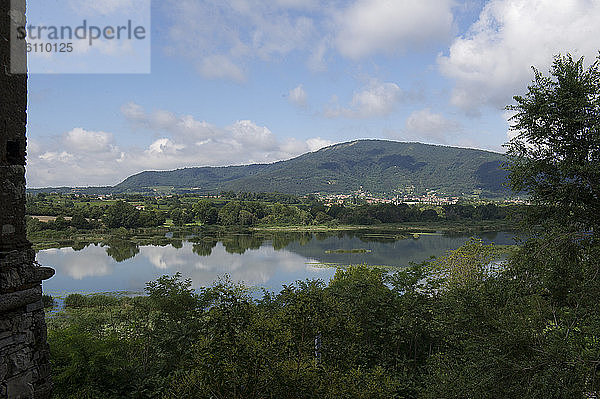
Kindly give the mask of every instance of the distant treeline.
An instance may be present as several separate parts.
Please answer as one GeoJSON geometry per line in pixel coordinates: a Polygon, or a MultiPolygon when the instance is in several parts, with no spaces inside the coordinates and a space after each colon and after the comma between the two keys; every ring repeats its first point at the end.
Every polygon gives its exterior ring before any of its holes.
{"type": "Polygon", "coordinates": [[[496,220],[505,219],[512,211],[516,211],[518,207],[491,203],[479,205],[446,205],[438,207],[388,203],[339,205],[327,206],[313,197],[301,199],[293,196],[278,194],[225,193],[218,199],[201,199],[182,196],[177,196],[158,199],[140,196],[134,196],[108,201],[89,200],[66,197],[48,196],[41,194],[28,197],[27,208],[28,215],[60,216],[53,222],[44,223],[36,220],[30,220],[30,231],[37,231],[46,229],[57,230],[73,227],[80,229],[90,229],[102,227],[119,228],[157,227],[163,225],[169,218],[175,225],[196,224],[229,226],[284,225],[371,225],[385,223],[424,222],[432,222],[440,220],[496,220]],[[65,220],[66,215],[73,219],[65,220]]]}

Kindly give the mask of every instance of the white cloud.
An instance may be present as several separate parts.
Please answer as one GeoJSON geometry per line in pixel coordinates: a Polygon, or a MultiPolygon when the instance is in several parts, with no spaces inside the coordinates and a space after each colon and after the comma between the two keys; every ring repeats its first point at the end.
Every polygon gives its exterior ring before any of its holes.
{"type": "Polygon", "coordinates": [[[518,131],[511,129],[511,127],[514,122],[510,120],[517,114],[517,112],[512,110],[506,110],[502,115],[503,119],[506,121],[507,129],[507,137],[508,141],[509,141],[516,137],[519,133],[518,131]]]}
{"type": "Polygon", "coordinates": [[[51,264],[57,271],[61,275],[70,277],[76,280],[81,280],[87,277],[96,277],[109,275],[113,273],[115,262],[110,259],[106,253],[106,249],[100,246],[92,245],[87,247],[85,251],[86,261],[82,262],[80,252],[75,251],[71,248],[56,248],[40,251],[37,255],[38,260],[46,264],[51,264]]]}
{"type": "Polygon", "coordinates": [[[453,31],[454,18],[452,12],[453,0],[359,0],[338,15],[337,19],[339,26],[335,41],[336,46],[342,55],[352,58],[358,58],[380,52],[392,54],[429,45],[433,43],[444,42],[449,40],[453,31]]]}
{"type": "Polygon", "coordinates": [[[333,145],[335,143],[332,141],[328,140],[318,137],[316,138],[312,138],[307,140],[306,143],[310,151],[316,151],[322,148],[333,145]]]}
{"type": "Polygon", "coordinates": [[[392,112],[396,104],[401,97],[402,91],[396,83],[378,83],[374,84],[366,90],[359,92],[354,95],[352,101],[352,106],[356,111],[357,115],[362,117],[379,116],[387,115],[392,112]]]}
{"type": "Polygon", "coordinates": [[[398,103],[405,99],[405,94],[401,88],[396,84],[391,82],[380,82],[376,80],[372,80],[368,86],[359,92],[354,93],[350,105],[346,107],[340,107],[335,96],[332,99],[332,103],[325,107],[324,116],[331,118],[340,117],[357,118],[366,118],[386,116],[392,113],[395,109],[398,103]]]}
{"type": "Polygon", "coordinates": [[[211,79],[230,79],[237,82],[243,82],[246,80],[246,76],[241,67],[232,61],[229,57],[221,55],[212,55],[204,57],[199,63],[198,70],[204,77],[211,79]]]}
{"type": "Polygon", "coordinates": [[[409,115],[402,130],[398,132],[390,132],[390,136],[404,140],[438,144],[448,144],[456,138],[456,134],[462,132],[462,125],[456,121],[447,118],[441,114],[433,112],[428,108],[416,111],[409,115]]]}
{"type": "Polygon", "coordinates": [[[140,105],[133,103],[127,103],[121,107],[121,112],[125,118],[137,128],[147,129],[159,132],[167,132],[176,137],[182,137],[186,140],[190,140],[201,141],[207,139],[212,138],[221,134],[218,128],[205,121],[199,121],[190,115],[185,115],[177,116],[172,112],[165,110],[158,110],[148,113],[140,105]]]}
{"type": "Polygon", "coordinates": [[[148,113],[138,107],[127,103],[122,110],[126,117],[133,116],[129,121],[139,128],[148,129],[161,134],[167,133],[170,137],[163,137],[152,144],[144,154],[149,155],[154,155],[154,158],[135,160],[136,165],[142,168],[164,169],[185,166],[223,165],[273,161],[292,157],[306,150],[309,146],[297,147],[292,151],[284,151],[281,144],[270,130],[266,127],[257,125],[253,122],[248,120],[241,120],[224,127],[218,127],[207,122],[196,120],[192,115],[182,115],[178,116],[168,111],[158,110],[148,113]],[[154,164],[149,162],[153,159],[154,164]]]}
{"type": "Polygon", "coordinates": [[[39,155],[39,159],[46,161],[55,162],[69,162],[74,159],[74,158],[73,154],[71,154],[65,151],[60,152],[56,151],[48,151],[44,152],[39,155]]]}
{"type": "Polygon", "coordinates": [[[261,0],[238,0],[234,1],[210,0],[203,1],[187,0],[170,0],[164,2],[165,14],[172,24],[168,32],[169,42],[166,49],[168,53],[185,57],[192,60],[197,66],[198,71],[206,78],[232,80],[240,83],[246,80],[245,70],[248,63],[256,58],[267,61],[285,56],[294,51],[300,50],[305,51],[310,50],[310,44],[317,35],[317,28],[311,15],[318,3],[314,1],[300,0],[279,0],[275,2],[265,2],[261,0]]]}
{"type": "Polygon", "coordinates": [[[379,53],[398,54],[408,50],[427,48],[437,44],[450,42],[455,28],[453,12],[455,0],[332,0],[324,3],[314,0],[237,0],[233,1],[211,0],[168,0],[161,3],[166,17],[171,25],[168,29],[167,53],[191,59],[203,76],[210,79],[223,79],[241,82],[246,80],[249,67],[255,60],[269,61],[280,60],[293,54],[303,58],[311,71],[325,71],[330,58],[329,54],[336,50],[344,56],[356,59],[379,53]]]}
{"type": "MultiPolygon", "coordinates": [[[[218,243],[212,250],[212,256],[200,257],[192,251],[192,244],[184,241],[182,250],[171,247],[173,246],[161,247],[144,246],[140,248],[140,256],[144,257],[162,273],[165,270],[182,272],[185,277],[191,279],[193,287],[209,286],[226,273],[235,281],[243,282],[248,285],[265,285],[279,271],[296,272],[308,269],[307,259],[287,250],[275,250],[271,247],[263,246],[258,249],[248,249],[243,256],[227,252],[226,248],[222,243],[218,243]]],[[[144,283],[140,282],[140,288],[144,283]]]]}
{"type": "Polygon", "coordinates": [[[490,105],[496,107],[503,107],[511,101],[512,95],[523,93],[533,76],[530,66],[534,66],[546,74],[551,64],[553,55],[570,52],[576,56],[585,55],[589,61],[596,57],[598,49],[597,39],[600,35],[600,2],[583,0],[571,1],[540,0],[492,0],[486,4],[479,17],[478,21],[473,24],[466,35],[455,40],[447,55],[439,55],[438,62],[441,72],[457,82],[452,94],[451,103],[469,112],[476,112],[480,105],[490,105]]]}
{"type": "Polygon", "coordinates": [[[231,133],[234,140],[246,148],[250,148],[254,147],[264,151],[268,151],[277,150],[277,140],[273,133],[267,128],[258,126],[250,120],[240,120],[225,129],[231,133]]]}
{"type": "Polygon", "coordinates": [[[132,102],[126,104],[121,107],[121,112],[127,119],[132,120],[142,120],[145,116],[145,112],[142,106],[132,102]]]}
{"type": "Polygon", "coordinates": [[[184,149],[186,145],[176,144],[167,138],[162,138],[153,142],[148,148],[145,152],[149,155],[164,154],[177,155],[177,152],[184,149]]]}
{"type": "Polygon", "coordinates": [[[112,149],[113,138],[113,134],[100,131],[96,132],[87,130],[80,128],[76,128],[63,134],[63,143],[69,148],[78,151],[100,152],[112,149]]]}
{"type": "Polygon", "coordinates": [[[261,27],[253,32],[252,37],[252,46],[255,50],[257,55],[263,59],[268,60],[275,56],[281,55],[285,55],[297,49],[302,49],[307,46],[315,30],[312,19],[304,16],[300,16],[292,18],[285,14],[281,14],[278,18],[272,19],[268,18],[267,14],[261,23],[261,27]]]}
{"type": "Polygon", "coordinates": [[[428,108],[414,112],[406,119],[406,130],[421,134],[430,135],[437,134],[440,132],[452,132],[457,130],[461,127],[459,123],[446,118],[442,115],[433,112],[428,108]]]}
{"type": "Polygon", "coordinates": [[[190,115],[178,115],[166,110],[147,111],[138,104],[128,103],[121,108],[122,113],[132,126],[139,130],[158,135],[156,139],[141,146],[123,149],[114,143],[114,137],[111,133],[89,131],[82,128],[76,128],[43,142],[36,140],[30,141],[27,174],[30,187],[89,185],[114,185],[129,175],[145,170],[162,170],[198,166],[219,166],[255,163],[267,163],[290,158],[333,143],[319,137],[304,140],[279,138],[265,126],[260,126],[249,120],[240,120],[222,128],[196,119],[190,115]]]}
{"type": "Polygon", "coordinates": [[[307,103],[307,94],[302,85],[303,84],[301,84],[289,91],[288,97],[289,101],[293,104],[301,107],[305,107],[307,103]]]}
{"type": "MultiPolygon", "coordinates": [[[[167,129],[173,125],[178,123],[176,116],[171,112],[163,110],[158,110],[153,113],[150,117],[149,123],[153,126],[158,129],[167,129]]],[[[178,122],[187,127],[185,120],[185,116],[178,122]]]]}
{"type": "Polygon", "coordinates": [[[329,40],[326,38],[321,40],[317,43],[312,46],[309,57],[307,61],[307,65],[310,70],[314,72],[321,72],[327,70],[326,59],[326,53],[329,47],[330,47],[329,40]]]}

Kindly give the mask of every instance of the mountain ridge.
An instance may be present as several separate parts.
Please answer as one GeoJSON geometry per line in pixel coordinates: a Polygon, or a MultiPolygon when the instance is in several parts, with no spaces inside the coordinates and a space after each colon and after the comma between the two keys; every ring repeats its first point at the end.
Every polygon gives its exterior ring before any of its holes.
{"type": "Polygon", "coordinates": [[[447,194],[468,194],[479,191],[489,196],[498,196],[507,193],[503,185],[507,174],[501,167],[506,158],[503,154],[484,150],[409,142],[368,139],[336,144],[286,160],[270,163],[212,167],[208,166],[183,168],[167,171],[144,171],[130,176],[114,187],[117,192],[147,191],[157,187],[173,187],[177,189],[194,189],[201,192],[233,191],[278,192],[300,195],[318,192],[325,193],[349,193],[361,189],[375,193],[389,193],[401,191],[414,186],[417,191],[435,190],[447,194]]]}

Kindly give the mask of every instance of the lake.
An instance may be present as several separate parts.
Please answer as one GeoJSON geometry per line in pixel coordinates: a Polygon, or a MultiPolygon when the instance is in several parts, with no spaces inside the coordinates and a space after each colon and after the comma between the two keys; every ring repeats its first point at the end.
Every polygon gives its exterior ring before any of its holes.
{"type": "MultiPolygon", "coordinates": [[[[147,282],[166,274],[171,275],[179,271],[184,278],[191,278],[194,288],[209,285],[227,273],[234,282],[242,282],[249,286],[266,288],[271,291],[279,291],[282,285],[305,279],[322,279],[327,281],[335,274],[335,265],[364,264],[375,266],[404,267],[413,262],[421,262],[433,256],[439,256],[462,245],[472,235],[419,234],[405,238],[386,232],[367,231],[362,232],[310,233],[226,233],[199,235],[176,238],[169,236],[169,243],[158,245],[139,245],[126,240],[113,240],[109,245],[91,244],[81,248],[61,248],[38,251],[37,259],[40,264],[53,267],[56,271],[55,277],[43,282],[44,293],[58,296],[74,292],[89,293],[93,292],[124,291],[135,293],[142,293],[147,282]]],[[[500,245],[514,244],[514,234],[506,232],[495,232],[476,235],[486,242],[493,242],[500,245]]]]}

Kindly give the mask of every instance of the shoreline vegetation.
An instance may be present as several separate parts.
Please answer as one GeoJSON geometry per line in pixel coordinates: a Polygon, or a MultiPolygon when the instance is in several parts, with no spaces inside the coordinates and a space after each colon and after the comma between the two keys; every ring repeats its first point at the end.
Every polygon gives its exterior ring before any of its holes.
{"type": "Polygon", "coordinates": [[[42,242],[44,236],[69,237],[74,239],[77,234],[113,235],[116,230],[123,234],[133,234],[156,231],[159,235],[165,228],[174,231],[181,229],[246,229],[258,231],[319,232],[361,230],[368,229],[406,231],[410,233],[446,231],[463,232],[497,229],[512,229],[511,216],[522,214],[528,205],[466,200],[462,203],[437,205],[425,204],[408,205],[404,203],[366,203],[358,198],[352,198],[345,203],[327,204],[314,197],[297,197],[281,194],[223,193],[216,198],[210,198],[187,195],[156,196],[126,195],[111,197],[76,194],[53,194],[40,193],[27,196],[27,230],[33,242],[42,242]]]}
{"type": "Polygon", "coordinates": [[[329,254],[336,253],[334,254],[350,253],[354,254],[359,253],[368,253],[372,252],[372,251],[368,249],[359,248],[357,249],[342,249],[326,250],[324,253],[329,254]]]}
{"type": "Polygon", "coordinates": [[[476,233],[498,231],[511,231],[517,229],[517,225],[513,222],[508,220],[485,220],[483,221],[469,221],[466,226],[464,221],[446,221],[424,222],[388,223],[369,225],[317,225],[303,226],[299,225],[285,226],[258,226],[250,228],[251,231],[282,232],[327,232],[350,231],[384,231],[392,233],[405,233],[407,238],[415,234],[420,235],[430,234],[459,233],[476,233]]]}
{"type": "Polygon", "coordinates": [[[104,243],[117,239],[128,239],[141,244],[168,241],[166,235],[180,236],[201,234],[210,235],[237,231],[249,234],[294,233],[323,233],[384,231],[400,238],[416,238],[425,233],[464,234],[491,231],[508,231],[516,229],[517,225],[510,217],[524,212],[528,205],[479,201],[440,205],[415,205],[384,203],[369,204],[355,197],[342,204],[326,204],[314,197],[297,197],[281,194],[223,193],[217,198],[208,198],[189,195],[150,196],[130,195],[111,197],[77,194],[55,194],[39,193],[27,196],[27,230],[29,239],[36,249],[70,246],[78,247],[87,243],[104,243]]]}
{"type": "Polygon", "coordinates": [[[251,227],[213,226],[169,226],[151,228],[113,229],[104,228],[91,230],[79,229],[28,231],[28,237],[35,250],[70,247],[77,249],[89,244],[109,245],[116,240],[123,240],[132,242],[138,245],[167,245],[173,243],[178,243],[187,238],[201,236],[208,240],[216,239],[218,235],[237,234],[255,235],[266,238],[273,234],[282,233],[329,233],[333,234],[347,232],[362,233],[365,238],[416,239],[423,235],[440,235],[473,234],[502,231],[515,231],[517,226],[514,222],[504,221],[479,221],[465,226],[463,221],[449,222],[435,222],[365,225],[342,225],[332,226],[322,225],[300,226],[257,226],[251,227]]]}

